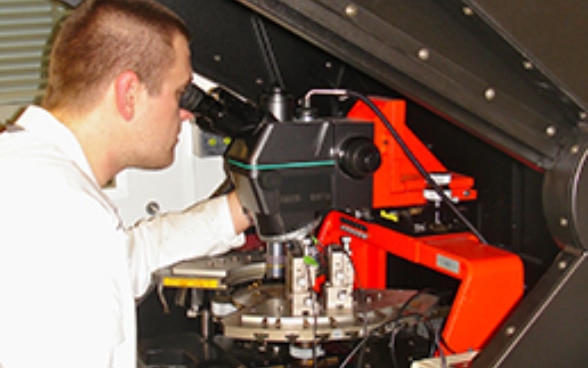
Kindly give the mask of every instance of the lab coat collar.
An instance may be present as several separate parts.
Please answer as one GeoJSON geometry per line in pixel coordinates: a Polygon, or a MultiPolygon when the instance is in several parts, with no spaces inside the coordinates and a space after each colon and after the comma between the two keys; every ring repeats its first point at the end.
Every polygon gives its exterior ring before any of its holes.
{"type": "Polygon", "coordinates": [[[80,144],[72,132],[48,111],[38,106],[32,105],[26,108],[17,121],[17,125],[32,133],[40,139],[50,142],[71,159],[98,188],[99,186],[80,144]]]}

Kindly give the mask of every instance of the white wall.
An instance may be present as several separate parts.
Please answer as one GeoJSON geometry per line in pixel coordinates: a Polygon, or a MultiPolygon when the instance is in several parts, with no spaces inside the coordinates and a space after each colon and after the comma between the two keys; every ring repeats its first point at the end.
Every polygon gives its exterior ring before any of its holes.
{"type": "Polygon", "coordinates": [[[192,124],[184,122],[176,150],[175,162],[168,168],[156,171],[150,171],[134,169],[129,169],[116,176],[115,187],[105,191],[119,207],[120,213],[126,225],[131,225],[139,219],[148,215],[146,207],[149,202],[153,201],[158,203],[161,211],[173,211],[180,210],[199,200],[205,199],[224,181],[225,175],[222,168],[223,164],[221,156],[209,157],[199,157],[196,153],[196,138],[200,131],[197,127],[192,124]]]}

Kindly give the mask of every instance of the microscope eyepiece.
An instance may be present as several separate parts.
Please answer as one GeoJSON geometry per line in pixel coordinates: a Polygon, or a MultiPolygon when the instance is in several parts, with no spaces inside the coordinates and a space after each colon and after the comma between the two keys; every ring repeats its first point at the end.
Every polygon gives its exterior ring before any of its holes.
{"type": "Polygon", "coordinates": [[[264,119],[265,114],[252,104],[238,97],[233,93],[221,87],[216,87],[210,94],[205,92],[195,85],[191,83],[183,93],[179,103],[180,107],[189,111],[196,116],[196,123],[202,130],[219,135],[231,137],[238,137],[247,135],[253,132],[264,119]]]}

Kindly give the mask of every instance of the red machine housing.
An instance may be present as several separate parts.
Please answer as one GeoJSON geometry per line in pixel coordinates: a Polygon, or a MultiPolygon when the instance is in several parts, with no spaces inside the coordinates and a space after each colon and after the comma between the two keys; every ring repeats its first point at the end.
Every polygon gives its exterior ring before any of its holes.
{"type": "MultiPolygon", "coordinates": [[[[403,207],[408,206],[423,205],[429,202],[423,194],[427,187],[427,183],[394,139],[391,133],[384,124],[366,104],[359,102],[348,113],[348,118],[374,121],[374,142],[380,151],[382,163],[379,169],[374,173],[373,198],[373,208],[403,207]]],[[[397,99],[393,100],[373,98],[372,101],[383,113],[420,163],[430,174],[448,174],[452,176],[448,188],[451,192],[451,197],[458,201],[475,200],[477,196],[473,178],[454,172],[449,172],[446,168],[414,134],[406,124],[406,101],[397,99]]]]}
{"type": "MultiPolygon", "coordinates": [[[[327,215],[317,235],[319,241],[323,244],[340,244],[342,236],[351,238],[351,252],[356,271],[356,285],[365,288],[387,288],[388,253],[459,280],[458,289],[443,327],[442,335],[448,347],[447,352],[464,352],[471,349],[480,350],[522,297],[524,289],[524,276],[522,260],[514,254],[482,242],[471,232],[445,233],[422,236],[407,235],[382,225],[360,220],[336,211],[327,215]]],[[[349,112],[348,117],[374,122],[375,142],[382,154],[382,164],[374,174],[373,195],[373,209],[386,209],[426,205],[430,200],[425,193],[432,190],[396,142],[388,129],[365,104],[360,102],[349,112]]],[[[448,171],[405,124],[405,101],[374,99],[373,101],[382,111],[427,172],[449,174],[451,179],[444,189],[454,202],[476,199],[477,194],[473,188],[474,182],[473,178],[448,171]]]]}

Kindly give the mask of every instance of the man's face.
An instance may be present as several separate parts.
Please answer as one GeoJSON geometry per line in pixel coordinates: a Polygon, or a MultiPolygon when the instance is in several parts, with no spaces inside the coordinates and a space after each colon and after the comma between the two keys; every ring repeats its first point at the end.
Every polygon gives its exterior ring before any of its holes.
{"type": "Polygon", "coordinates": [[[192,117],[191,113],[179,107],[179,100],[187,84],[191,82],[192,72],[189,47],[186,39],[182,36],[176,35],[174,42],[175,57],[174,62],[162,77],[161,91],[157,94],[149,95],[145,92],[146,99],[140,114],[139,128],[136,139],[140,140],[137,144],[139,149],[136,166],[147,169],[157,169],[167,167],[173,162],[175,147],[177,143],[182,121],[188,120],[192,117]]]}

